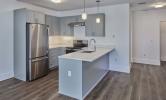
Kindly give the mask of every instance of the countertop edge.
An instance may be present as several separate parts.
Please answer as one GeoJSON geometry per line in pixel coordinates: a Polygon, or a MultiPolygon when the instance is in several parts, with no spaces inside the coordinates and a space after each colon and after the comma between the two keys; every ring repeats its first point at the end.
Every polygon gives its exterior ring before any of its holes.
{"type": "Polygon", "coordinates": [[[111,49],[102,54],[96,58],[91,60],[85,59],[73,58],[69,57],[71,58],[67,57],[63,57],[63,55],[58,57],[60,59],[66,59],[77,60],[81,61],[92,62],[105,55],[108,53],[109,53],[115,49],[116,48],[111,48],[111,49]]]}

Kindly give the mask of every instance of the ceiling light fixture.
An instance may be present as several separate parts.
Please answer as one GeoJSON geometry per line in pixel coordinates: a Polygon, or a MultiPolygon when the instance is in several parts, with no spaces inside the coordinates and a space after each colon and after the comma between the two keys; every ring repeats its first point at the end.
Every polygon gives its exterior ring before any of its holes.
{"type": "Polygon", "coordinates": [[[61,3],[63,1],[61,0],[50,0],[54,3],[61,3]]]}
{"type": "Polygon", "coordinates": [[[162,0],[155,0],[155,1],[152,5],[152,7],[157,8],[161,8],[165,6],[166,4],[166,3],[162,2],[160,1],[162,0]]]}
{"type": "Polygon", "coordinates": [[[87,19],[87,15],[85,11],[85,6],[86,8],[85,4],[85,0],[84,1],[84,12],[82,14],[82,19],[85,20],[87,19]]]}
{"type": "Polygon", "coordinates": [[[154,7],[157,8],[161,8],[165,6],[164,4],[155,4],[154,7]]]}
{"type": "MultiPolygon", "coordinates": [[[[97,3],[97,13],[101,12],[99,11],[100,9],[100,2],[102,1],[98,0],[96,1],[97,3]]],[[[100,17],[97,17],[96,19],[96,23],[100,23],[101,21],[100,17]]]]}

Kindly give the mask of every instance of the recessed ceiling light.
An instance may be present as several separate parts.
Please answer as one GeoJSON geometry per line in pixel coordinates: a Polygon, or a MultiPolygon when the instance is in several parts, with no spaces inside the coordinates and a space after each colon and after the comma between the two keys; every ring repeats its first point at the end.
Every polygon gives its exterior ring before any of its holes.
{"type": "Polygon", "coordinates": [[[161,8],[165,6],[165,4],[160,2],[160,3],[153,4],[152,6],[155,8],[161,8]]]}
{"type": "Polygon", "coordinates": [[[164,5],[158,4],[153,6],[156,8],[160,8],[164,7],[164,5]]]}
{"type": "Polygon", "coordinates": [[[50,0],[54,3],[61,3],[63,1],[61,0],[50,0]]]}

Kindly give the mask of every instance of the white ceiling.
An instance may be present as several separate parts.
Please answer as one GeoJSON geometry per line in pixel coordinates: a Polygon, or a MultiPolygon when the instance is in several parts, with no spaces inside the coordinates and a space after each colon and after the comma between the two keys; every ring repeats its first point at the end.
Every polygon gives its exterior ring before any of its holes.
{"type": "MultiPolygon", "coordinates": [[[[54,4],[56,3],[51,2],[51,0],[19,0],[17,1],[21,1],[32,4],[43,7],[51,9],[58,11],[71,10],[78,9],[82,9],[83,7],[83,0],[63,0],[63,2],[59,4],[54,4]]],[[[129,3],[133,5],[137,5],[135,4],[145,2],[147,3],[151,3],[157,1],[164,1],[162,0],[101,0],[101,6],[112,5],[118,4],[129,3]]],[[[87,8],[91,7],[95,7],[96,5],[96,0],[86,0],[86,6],[87,8]]]]}

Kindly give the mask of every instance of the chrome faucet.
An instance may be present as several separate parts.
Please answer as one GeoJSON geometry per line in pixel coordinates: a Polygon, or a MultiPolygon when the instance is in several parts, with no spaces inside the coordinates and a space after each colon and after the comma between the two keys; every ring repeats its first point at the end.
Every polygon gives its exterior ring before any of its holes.
{"type": "Polygon", "coordinates": [[[92,47],[92,40],[94,42],[93,47],[93,51],[96,51],[96,40],[95,39],[91,39],[89,42],[89,46],[92,47]]]}

